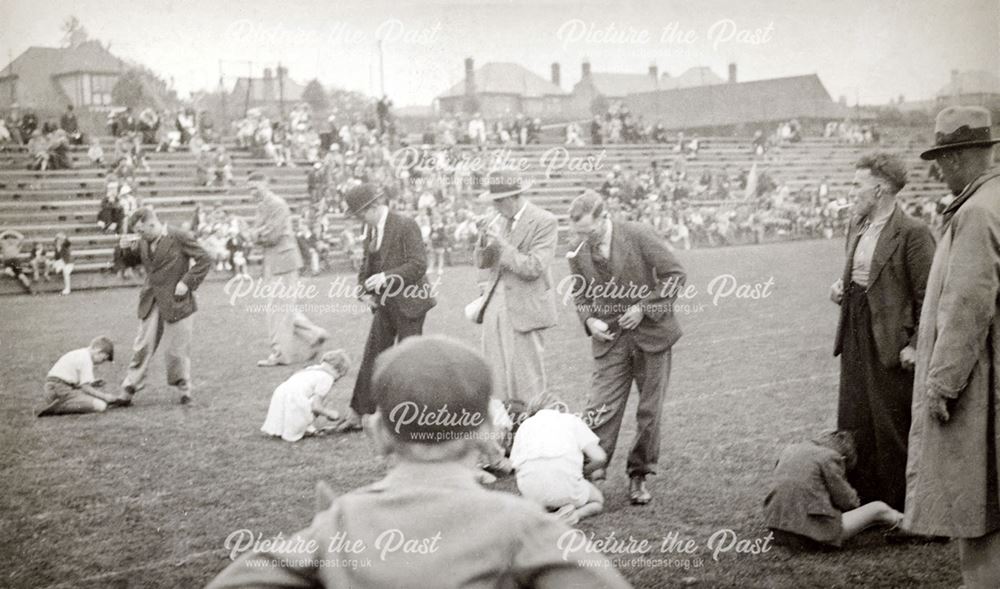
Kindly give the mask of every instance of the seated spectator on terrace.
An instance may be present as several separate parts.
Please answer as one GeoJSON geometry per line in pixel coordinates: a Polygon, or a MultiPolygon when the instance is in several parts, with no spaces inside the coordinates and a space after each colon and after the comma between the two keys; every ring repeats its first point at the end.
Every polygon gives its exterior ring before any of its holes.
{"type": "Polygon", "coordinates": [[[147,107],[140,112],[137,127],[140,134],[142,144],[147,145],[159,145],[158,134],[160,126],[160,120],[159,116],[154,109],[147,107]]]}
{"type": "Polygon", "coordinates": [[[66,111],[62,116],[60,120],[60,128],[67,133],[69,143],[72,145],[84,145],[84,139],[83,135],[79,128],[79,124],[72,105],[68,105],[66,111]]]}
{"type": "Polygon", "coordinates": [[[69,138],[65,130],[61,129],[57,129],[48,135],[47,147],[48,153],[48,169],[53,170],[60,170],[73,168],[69,153],[69,138]]]}
{"type": "Polygon", "coordinates": [[[30,279],[21,267],[21,247],[25,240],[24,235],[17,231],[13,230],[5,230],[0,233],[0,262],[2,262],[3,272],[6,275],[16,279],[26,292],[33,294],[35,293],[34,288],[30,279]]]}
{"type": "Polygon", "coordinates": [[[117,190],[117,182],[115,181],[115,187],[113,193],[109,186],[108,194],[102,199],[100,211],[97,216],[97,225],[102,232],[109,233],[120,233],[124,232],[123,222],[125,218],[124,214],[124,210],[119,201],[117,190]]]}
{"type": "Polygon", "coordinates": [[[29,162],[28,169],[33,170],[44,171],[48,169],[50,156],[48,149],[48,141],[40,129],[35,129],[30,136],[28,143],[29,162]]]}
{"type": "Polygon", "coordinates": [[[88,159],[91,165],[100,167],[104,165],[104,152],[97,138],[91,138],[90,146],[87,153],[88,159]]]}
{"type": "Polygon", "coordinates": [[[15,141],[8,127],[5,119],[0,118],[0,148],[7,146],[14,143],[15,141]]]}
{"type": "Polygon", "coordinates": [[[175,128],[180,134],[180,145],[188,145],[193,137],[196,135],[198,130],[196,117],[192,108],[178,110],[174,123],[175,128]]]}
{"type": "Polygon", "coordinates": [[[22,115],[21,115],[18,123],[21,135],[24,141],[29,141],[33,135],[34,131],[38,129],[38,119],[34,112],[30,109],[26,109],[22,115]]]}

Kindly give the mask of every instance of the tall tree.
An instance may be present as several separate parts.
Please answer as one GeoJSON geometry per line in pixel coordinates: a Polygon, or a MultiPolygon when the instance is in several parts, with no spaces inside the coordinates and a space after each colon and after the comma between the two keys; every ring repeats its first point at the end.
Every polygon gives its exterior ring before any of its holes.
{"type": "Polygon", "coordinates": [[[312,109],[315,113],[325,112],[329,106],[329,102],[325,90],[322,85],[317,79],[312,79],[306,86],[303,91],[302,100],[309,104],[312,109]]]}
{"type": "Polygon", "coordinates": [[[89,37],[86,30],[75,15],[71,15],[63,22],[62,29],[64,35],[62,42],[65,47],[76,47],[87,41],[89,37]]]}
{"type": "Polygon", "coordinates": [[[121,75],[112,90],[112,101],[114,105],[125,106],[137,109],[148,104],[151,99],[146,95],[141,72],[135,69],[130,69],[121,75]]]}

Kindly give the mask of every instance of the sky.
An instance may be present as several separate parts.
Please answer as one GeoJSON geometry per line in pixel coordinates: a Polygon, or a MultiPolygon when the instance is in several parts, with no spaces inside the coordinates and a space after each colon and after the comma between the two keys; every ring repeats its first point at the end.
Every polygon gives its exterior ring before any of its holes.
{"type": "Polygon", "coordinates": [[[589,59],[595,72],[646,72],[651,64],[675,76],[693,66],[708,66],[724,79],[729,63],[736,63],[740,81],[816,73],[834,99],[845,95],[850,104],[883,104],[903,94],[908,101],[932,98],[949,80],[951,70],[985,69],[1000,75],[1000,0],[796,0],[607,1],[529,0],[301,0],[242,0],[238,2],[180,0],[0,0],[0,61],[5,64],[31,46],[59,46],[62,38],[61,24],[75,14],[91,36],[108,44],[115,55],[145,64],[173,84],[182,98],[196,90],[231,87],[237,77],[284,65],[292,78],[304,82],[317,77],[323,84],[378,95],[383,88],[397,106],[424,105],[462,79],[465,57],[472,57],[477,65],[492,61],[517,62],[547,79],[553,62],[561,63],[563,89],[570,90],[580,78],[581,62],[589,59]]]}

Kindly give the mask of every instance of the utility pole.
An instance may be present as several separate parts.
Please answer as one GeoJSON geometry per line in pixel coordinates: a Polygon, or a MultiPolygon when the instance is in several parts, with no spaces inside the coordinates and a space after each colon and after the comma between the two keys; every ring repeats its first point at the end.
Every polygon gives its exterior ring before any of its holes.
{"type": "Polygon", "coordinates": [[[284,119],[285,112],[284,109],[284,95],[283,88],[284,90],[283,80],[284,74],[282,65],[279,60],[277,67],[277,71],[279,88],[279,103],[280,119],[284,119]]]}
{"type": "Polygon", "coordinates": [[[224,81],[223,64],[221,58],[219,61],[219,89],[222,119],[220,122],[220,129],[226,129],[228,124],[227,121],[228,117],[226,101],[226,97],[224,81]]]}
{"type": "Polygon", "coordinates": [[[245,101],[244,118],[247,116],[248,112],[252,89],[253,82],[252,81],[252,61],[247,61],[248,66],[247,89],[245,101]]]}
{"type": "Polygon", "coordinates": [[[377,43],[379,59],[379,68],[380,90],[381,95],[385,97],[384,72],[384,65],[382,44],[382,40],[378,38],[377,43]]]}

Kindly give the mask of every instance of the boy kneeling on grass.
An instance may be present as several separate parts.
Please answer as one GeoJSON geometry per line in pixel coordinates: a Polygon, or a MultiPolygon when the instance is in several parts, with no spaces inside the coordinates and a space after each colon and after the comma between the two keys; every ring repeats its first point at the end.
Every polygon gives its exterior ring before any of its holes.
{"type": "Polygon", "coordinates": [[[511,461],[516,471],[518,488],[522,495],[549,510],[569,525],[575,525],[580,519],[598,514],[603,510],[604,498],[600,490],[583,476],[606,465],[607,456],[599,444],[599,439],[579,416],[564,412],[567,405],[547,392],[539,395],[527,406],[526,418],[515,435],[511,453],[511,461]]]}
{"type": "Polygon", "coordinates": [[[775,467],[773,486],[764,503],[766,525],[774,532],[774,543],[800,549],[815,549],[827,547],[837,547],[870,526],[881,524],[897,529],[904,515],[880,500],[861,505],[857,494],[846,478],[846,472],[857,460],[853,436],[847,431],[826,432],[815,440],[790,446],[783,451],[775,467]]]}
{"type": "Polygon", "coordinates": [[[580,535],[525,499],[506,493],[487,490],[476,483],[476,465],[492,427],[487,415],[492,386],[490,368],[476,351],[454,340],[436,336],[414,336],[378,356],[372,383],[377,399],[377,412],[364,420],[378,451],[396,462],[383,480],[336,498],[327,510],[316,515],[311,526],[285,539],[278,539],[242,555],[208,585],[210,589],[241,587],[595,587],[616,588],[629,586],[598,549],[587,550],[575,535],[580,535]]]}
{"type": "Polygon", "coordinates": [[[44,386],[46,406],[37,413],[38,417],[67,414],[80,414],[102,412],[122,399],[114,395],[103,392],[99,388],[104,382],[94,378],[94,366],[109,361],[113,361],[114,353],[113,343],[108,337],[100,336],[93,340],[88,347],[74,350],[63,355],[53,366],[48,373],[44,386]]]}

